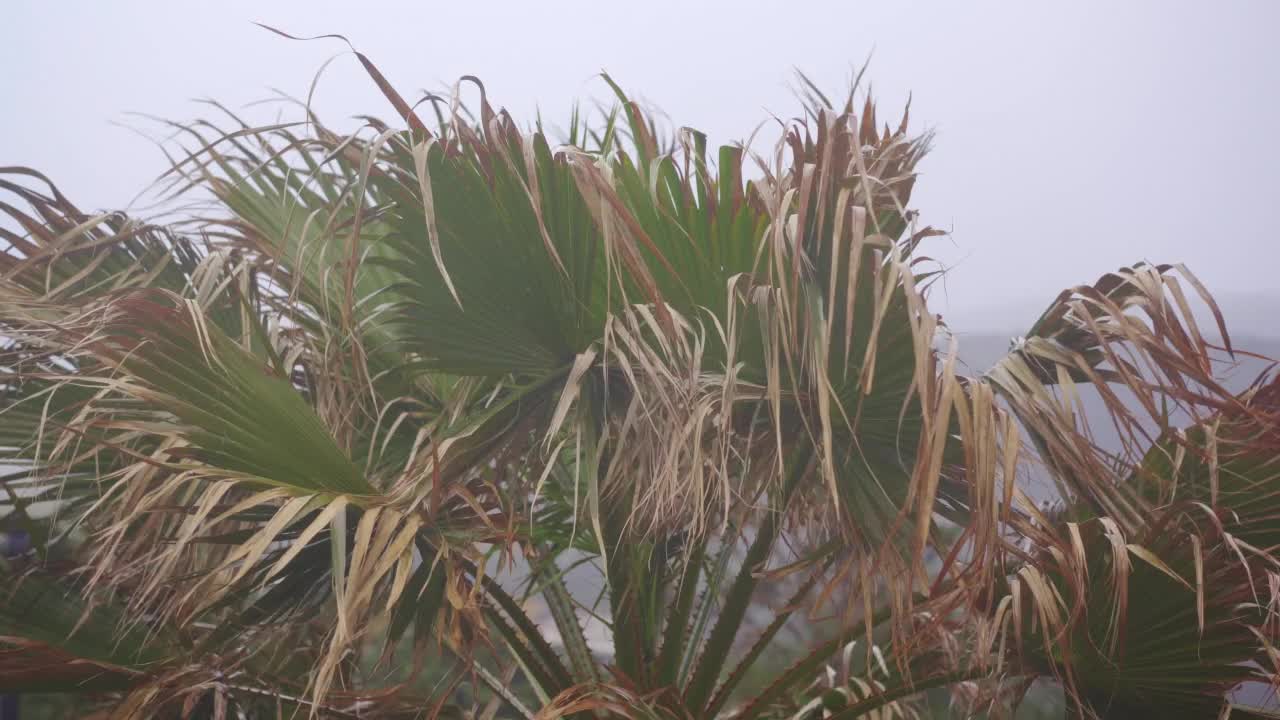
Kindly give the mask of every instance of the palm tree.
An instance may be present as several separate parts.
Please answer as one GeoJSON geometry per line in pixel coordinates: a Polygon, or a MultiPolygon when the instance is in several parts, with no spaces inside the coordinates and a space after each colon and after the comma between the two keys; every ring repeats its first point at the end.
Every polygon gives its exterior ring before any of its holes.
{"type": "Polygon", "coordinates": [[[713,153],[699,131],[664,132],[606,76],[619,102],[594,125],[575,113],[561,144],[492,107],[482,89],[474,112],[453,97],[409,105],[363,55],[359,56],[407,128],[371,120],[344,137],[307,112],[304,123],[251,127],[234,116],[180,127],[187,147],[167,177],[169,194],[192,201],[157,221],[82,212],[32,169],[2,170],[5,251],[0,286],[6,401],[0,414],[8,527],[28,532],[34,548],[5,562],[0,625],[0,691],[72,693],[96,717],[858,718],[1012,716],[1030,687],[1060,687],[1071,717],[1168,718],[1265,717],[1231,705],[1243,684],[1275,682],[1280,530],[1280,383],[1266,375],[1240,395],[1221,386],[1222,363],[1234,352],[1220,319],[1218,348],[1197,327],[1193,302],[1218,310],[1186,268],[1136,264],[1062,293],[1000,362],[976,377],[958,371],[955,342],[926,302],[937,271],[919,249],[930,235],[907,205],[929,138],[879,124],[873,103],[833,102],[804,80],[804,110],[766,157],[732,145],[713,153]],[[1107,451],[1080,414],[1081,396],[1092,393],[1105,405],[1120,447],[1107,451]]]}

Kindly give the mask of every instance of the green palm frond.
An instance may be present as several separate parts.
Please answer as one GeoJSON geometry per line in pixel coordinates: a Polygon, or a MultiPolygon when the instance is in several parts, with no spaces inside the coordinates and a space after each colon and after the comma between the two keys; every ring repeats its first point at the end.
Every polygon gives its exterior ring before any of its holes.
{"type": "Polygon", "coordinates": [[[1280,378],[1264,376],[1239,398],[1239,403],[1194,425],[1170,433],[1154,445],[1137,468],[1129,482],[1149,502],[1162,505],[1200,504],[1218,511],[1224,530],[1248,545],[1267,551],[1280,545],[1280,434],[1280,378]]]}
{"type": "Polygon", "coordinates": [[[147,628],[128,621],[121,609],[108,604],[95,607],[84,602],[75,586],[44,573],[21,572],[13,565],[4,562],[0,567],[0,577],[5,578],[5,588],[0,594],[0,690],[32,692],[102,691],[124,689],[141,682],[159,666],[177,656],[179,650],[172,637],[152,635],[147,628]]]}
{"type": "Polygon", "coordinates": [[[1178,718],[1214,717],[1223,708],[1225,693],[1243,682],[1269,682],[1273,665],[1260,638],[1274,643],[1266,560],[1241,549],[1231,537],[1178,518],[1182,511],[1171,511],[1172,517],[1158,519],[1143,537],[1130,538],[1106,519],[1071,525],[1046,572],[1026,572],[1016,579],[1010,617],[1023,648],[1040,672],[1063,679],[1069,696],[1099,717],[1178,718]]]}

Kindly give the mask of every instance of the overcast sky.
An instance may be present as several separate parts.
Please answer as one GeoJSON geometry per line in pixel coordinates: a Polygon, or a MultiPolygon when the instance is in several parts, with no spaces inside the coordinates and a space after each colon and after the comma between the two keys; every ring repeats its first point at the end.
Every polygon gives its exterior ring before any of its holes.
{"type": "MultiPolygon", "coordinates": [[[[952,230],[952,237],[935,240],[929,253],[952,268],[932,305],[961,330],[1029,323],[1058,290],[1137,259],[1188,263],[1218,294],[1279,297],[1277,223],[1280,218],[1280,2],[1195,2],[925,3],[846,0],[826,2],[552,2],[413,2],[4,0],[0,23],[0,164],[32,165],[52,176],[83,208],[121,207],[167,167],[156,147],[121,124],[156,129],[130,112],[185,120],[209,111],[192,100],[211,96],[236,107],[271,96],[272,87],[303,97],[321,64],[346,50],[338,41],[292,42],[255,27],[255,20],[298,34],[344,33],[405,93],[440,88],[465,73],[482,77],[493,100],[525,119],[538,107],[548,119],[565,117],[574,100],[607,95],[596,75],[602,68],[678,124],[704,129],[719,143],[742,139],[771,114],[795,114],[791,68],[800,68],[826,88],[841,92],[852,69],[871,57],[868,75],[884,111],[897,110],[912,91],[912,122],[938,134],[913,202],[925,222],[952,230]]],[[[336,58],[321,79],[314,103],[326,118],[394,114],[349,53],[336,58]]]]}

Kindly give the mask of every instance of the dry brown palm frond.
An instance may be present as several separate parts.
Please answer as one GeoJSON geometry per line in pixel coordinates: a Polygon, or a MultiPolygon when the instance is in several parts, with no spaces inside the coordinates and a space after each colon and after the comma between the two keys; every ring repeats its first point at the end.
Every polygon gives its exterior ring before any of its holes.
{"type": "Polygon", "coordinates": [[[627,400],[627,409],[610,433],[615,445],[601,486],[605,496],[625,496],[631,511],[627,523],[642,536],[660,536],[683,531],[699,537],[718,525],[722,531],[740,501],[757,493],[749,484],[761,475],[772,475],[769,469],[757,470],[751,467],[751,429],[741,436],[740,406],[763,396],[763,388],[704,372],[702,358],[707,340],[705,328],[694,328],[684,317],[671,312],[676,331],[671,338],[664,338],[653,314],[641,305],[612,318],[603,341],[612,356],[606,367],[622,379],[615,391],[627,400]]]}
{"type": "Polygon", "coordinates": [[[581,713],[606,713],[608,717],[625,718],[629,720],[692,720],[692,715],[665,707],[655,693],[647,696],[618,684],[599,684],[576,687],[566,691],[555,698],[535,716],[535,720],[557,720],[581,713]]]}
{"type": "MultiPolygon", "coordinates": [[[[839,660],[835,666],[827,665],[822,674],[808,690],[816,696],[791,716],[790,720],[834,717],[851,706],[885,693],[891,673],[881,648],[870,644],[866,651],[867,658],[860,671],[854,668],[854,658],[861,653],[855,641],[844,646],[838,656],[839,660]]],[[[907,700],[894,700],[860,715],[867,720],[919,720],[922,716],[920,707],[907,700]]]]}
{"type": "MultiPolygon", "coordinates": [[[[69,420],[49,429],[51,450],[43,454],[46,472],[71,472],[89,453],[106,454],[109,464],[98,480],[106,489],[89,511],[96,536],[87,591],[111,594],[126,590],[135,616],[185,624],[223,604],[232,592],[242,592],[250,577],[254,587],[266,587],[320,532],[347,541],[343,523],[349,506],[364,508],[350,538],[351,551],[335,571],[336,624],[311,689],[316,699],[326,696],[338,663],[361,638],[370,617],[395,608],[408,580],[424,514],[414,507],[389,508],[333,443],[322,420],[311,412],[288,383],[208,323],[194,303],[158,294],[127,293],[53,323],[33,314],[25,336],[76,361],[83,372],[42,379],[97,389],[69,420]],[[273,450],[267,442],[266,422],[282,445],[273,450]],[[244,540],[228,545],[208,540],[240,534],[244,540]],[[251,420],[246,402],[262,415],[251,420]]],[[[474,506],[482,518],[488,514],[462,486],[454,486],[435,518],[447,527],[444,514],[474,506]]],[[[10,300],[8,318],[18,318],[32,303],[10,300]]]]}
{"type": "Polygon", "coordinates": [[[1257,639],[1267,637],[1265,644],[1274,644],[1275,560],[1231,536],[1214,514],[1188,506],[1171,506],[1152,518],[1138,535],[1128,535],[1110,518],[1058,525],[1053,543],[1042,546],[1036,569],[1025,568],[1013,581],[989,632],[1004,634],[1021,672],[1031,671],[1059,678],[1076,703],[1099,712],[1143,711],[1145,718],[1194,706],[1216,712],[1225,692],[1243,681],[1269,681],[1272,675],[1257,639]],[[1179,677],[1194,665],[1198,682],[1184,685],[1179,677]]]}
{"type": "Polygon", "coordinates": [[[1176,278],[1165,272],[1172,268],[1140,265],[1105,276],[1094,286],[1082,286],[1063,293],[1012,352],[984,376],[1019,418],[1068,496],[1083,498],[1130,529],[1138,526],[1147,508],[1126,493],[1118,481],[1159,434],[1169,431],[1178,413],[1194,421],[1239,404],[1217,380],[1207,344],[1202,340],[1176,278]],[[1124,447],[1120,472],[1113,469],[1112,459],[1097,451],[1095,436],[1080,418],[1077,402],[1081,387],[1092,389],[1104,401],[1124,447]]]}

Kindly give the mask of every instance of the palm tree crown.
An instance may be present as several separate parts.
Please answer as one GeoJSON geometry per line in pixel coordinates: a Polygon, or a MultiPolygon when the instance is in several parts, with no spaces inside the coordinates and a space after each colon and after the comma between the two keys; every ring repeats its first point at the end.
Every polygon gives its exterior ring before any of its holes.
{"type": "Polygon", "coordinates": [[[962,374],[955,341],[926,301],[939,271],[920,250],[932,231],[907,206],[929,138],[879,123],[874,103],[833,102],[802,78],[803,116],[780,123],[782,138],[769,153],[709,145],[697,130],[666,133],[606,76],[618,104],[594,125],[575,114],[563,138],[520,125],[480,92],[472,110],[453,97],[409,105],[363,55],[358,56],[401,117],[340,136],[308,112],[304,123],[251,127],[235,117],[181,126],[186,149],[166,178],[171,196],[203,201],[152,223],[118,213],[84,214],[34,170],[5,168],[0,289],[6,400],[2,414],[6,526],[31,534],[33,550],[5,562],[0,607],[0,689],[78,692],[118,716],[801,718],[930,717],[945,695],[955,716],[1007,717],[1033,685],[1058,685],[1078,717],[1218,718],[1241,683],[1275,681],[1280,383],[1265,375],[1240,395],[1222,386],[1222,366],[1233,351],[1222,320],[1208,341],[1193,306],[1217,307],[1186,268],[1138,264],[1061,293],[1002,360],[978,376],[962,374]],[[1104,405],[1113,428],[1088,427],[1082,397],[1104,405]],[[1115,433],[1118,449],[1105,450],[1098,433],[1115,433]]]}

